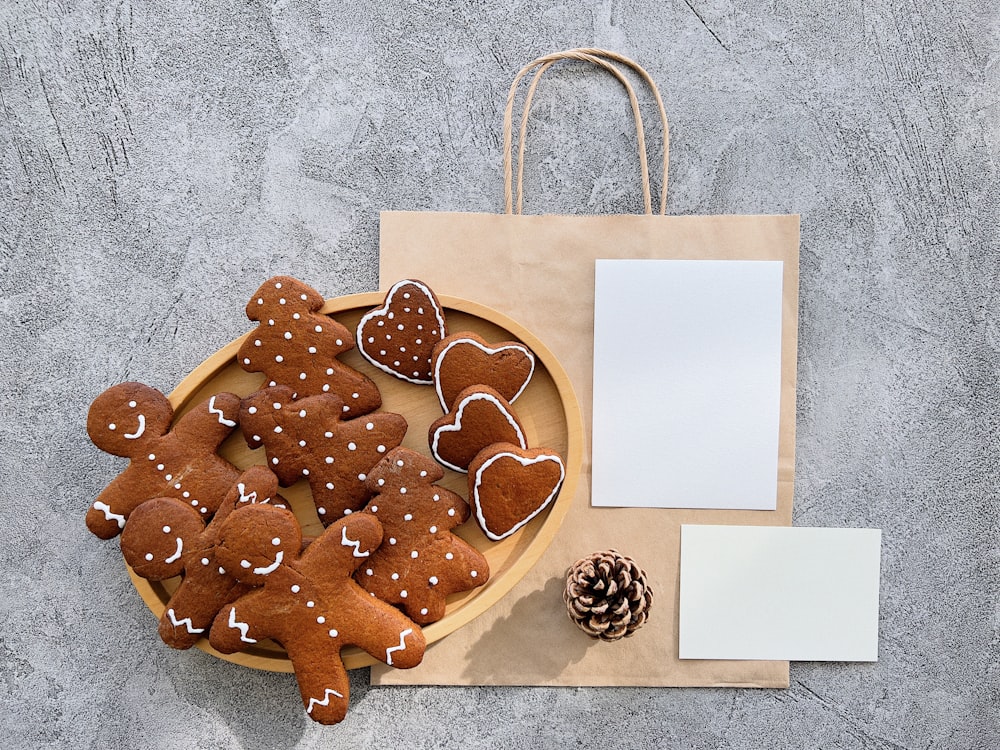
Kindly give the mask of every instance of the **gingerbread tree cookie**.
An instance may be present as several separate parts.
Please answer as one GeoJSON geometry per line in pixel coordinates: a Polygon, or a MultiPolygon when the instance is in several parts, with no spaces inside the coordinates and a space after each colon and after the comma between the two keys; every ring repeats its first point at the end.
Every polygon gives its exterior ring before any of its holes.
{"type": "Polygon", "coordinates": [[[247,318],[260,323],[238,350],[237,361],[247,372],[263,372],[269,385],[289,385],[299,397],[331,392],[340,397],[345,416],[354,417],[374,411],[381,405],[381,397],[377,387],[371,379],[338,360],[338,356],[354,347],[354,340],[347,328],[328,316],[319,314],[325,300],[317,291],[300,281],[288,276],[276,276],[264,283],[252,297],[246,308],[247,318]]]}
{"type": "Polygon", "coordinates": [[[216,453],[220,445],[236,426],[240,399],[232,393],[217,393],[179,418],[172,428],[173,409],[162,392],[141,383],[127,382],[109,388],[95,399],[88,413],[87,428],[90,438],[97,447],[109,453],[130,459],[129,466],[102,491],[86,514],[87,527],[100,538],[112,538],[122,531],[131,512],[144,501],[156,497],[175,497],[189,505],[201,516],[213,514],[239,476],[239,470],[216,453]]]}
{"type": "Polygon", "coordinates": [[[342,420],[342,400],[331,393],[293,400],[293,391],[284,385],[258,391],[244,399],[241,409],[242,427],[246,441],[251,448],[265,447],[268,468],[276,473],[282,485],[287,486],[302,478],[308,480],[320,520],[325,527],[345,514],[363,508],[371,493],[365,482],[369,470],[402,441],[407,428],[406,420],[398,414],[388,413],[369,414],[352,420],[342,420]]]}
{"type": "Polygon", "coordinates": [[[388,665],[407,669],[420,663],[427,643],[419,626],[393,607],[370,595],[353,581],[352,572],[369,558],[382,539],[382,527],[374,516],[356,513],[333,524],[302,553],[299,524],[291,513],[268,505],[251,505],[234,511],[224,524],[216,559],[242,582],[255,588],[221,610],[211,627],[210,644],[223,653],[235,653],[269,637],[283,644],[293,665],[305,709],[313,721],[334,725],[345,717],[349,701],[349,679],[339,652],[346,646],[355,645],[388,665]]]}
{"type": "Polygon", "coordinates": [[[209,523],[191,506],[175,498],[160,497],[146,501],[133,511],[121,536],[121,548],[126,561],[140,577],[156,581],[184,574],[184,578],[168,602],[159,624],[159,633],[164,642],[176,649],[189,649],[207,631],[221,606],[250,590],[217,562],[215,551],[219,542],[221,525],[235,509],[249,503],[273,504],[280,508],[286,507],[279,495],[277,477],[264,466],[252,466],[242,473],[209,523]]]}
{"type": "Polygon", "coordinates": [[[399,606],[416,622],[422,625],[437,621],[445,615],[446,596],[485,584],[489,577],[489,565],[484,555],[450,531],[470,517],[470,507],[460,496],[433,483],[443,478],[445,472],[432,460],[407,448],[396,448],[368,473],[367,484],[376,494],[365,510],[378,518],[384,529],[384,542],[354,576],[363,587],[382,600],[399,606]]]}

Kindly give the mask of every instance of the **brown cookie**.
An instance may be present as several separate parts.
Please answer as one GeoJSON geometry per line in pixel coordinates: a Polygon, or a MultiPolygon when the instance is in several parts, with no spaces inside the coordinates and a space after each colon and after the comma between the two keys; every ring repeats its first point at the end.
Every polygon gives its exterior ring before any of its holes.
{"type": "Polygon", "coordinates": [[[487,537],[495,541],[509,536],[521,528],[546,508],[557,496],[565,476],[564,464],[560,456],[545,448],[526,450],[514,445],[501,443],[490,446],[479,453],[469,466],[468,478],[470,499],[477,521],[487,537]]]}
{"type": "Polygon", "coordinates": [[[342,421],[342,402],[338,396],[325,394],[293,400],[293,391],[284,385],[257,391],[244,399],[240,413],[244,437],[251,448],[264,447],[268,466],[278,477],[283,486],[288,486],[303,478],[307,479],[320,520],[325,527],[348,513],[363,508],[371,494],[365,483],[367,472],[393,448],[401,443],[407,428],[406,420],[398,414],[380,412],[342,421]]]}
{"type": "Polygon", "coordinates": [[[298,397],[330,393],[342,398],[344,415],[350,418],[374,411],[381,405],[381,396],[376,385],[371,379],[338,360],[338,356],[354,347],[354,340],[349,330],[335,320],[318,312],[324,304],[324,299],[318,292],[299,280],[286,276],[276,276],[264,283],[252,297],[246,308],[247,318],[260,323],[240,347],[237,356],[238,364],[247,372],[263,372],[269,385],[288,385],[298,397]]]}
{"type": "Polygon", "coordinates": [[[151,387],[137,382],[125,382],[107,389],[91,404],[87,421],[88,434],[97,447],[109,453],[130,459],[129,466],[104,489],[87,512],[87,527],[100,538],[112,538],[121,532],[130,513],[145,500],[157,497],[175,497],[194,508],[198,514],[207,517],[214,513],[239,475],[239,470],[216,453],[218,447],[237,425],[240,398],[230,393],[216,394],[181,416],[171,428],[173,409],[165,395],[151,387]]]}
{"type": "Polygon", "coordinates": [[[489,577],[489,564],[483,554],[450,531],[469,518],[469,506],[460,496],[432,483],[444,477],[444,472],[430,459],[407,448],[396,448],[368,473],[367,485],[375,494],[365,510],[378,518],[384,529],[383,543],[355,573],[355,578],[361,586],[382,600],[401,607],[411,619],[422,625],[437,621],[445,615],[447,595],[484,585],[489,577]]]}
{"type": "Polygon", "coordinates": [[[460,391],[472,385],[487,385],[501,394],[508,402],[513,403],[527,386],[534,372],[535,360],[533,353],[524,344],[514,341],[489,344],[481,337],[469,331],[450,335],[435,345],[432,355],[432,370],[436,391],[443,410],[448,411],[460,391]]]}
{"type": "Polygon", "coordinates": [[[277,477],[264,466],[252,466],[242,473],[209,523],[191,506],[175,498],[160,497],[145,501],[132,512],[121,536],[121,548],[126,561],[137,575],[150,580],[162,580],[183,574],[183,579],[168,601],[159,624],[160,637],[173,648],[188,649],[205,634],[222,606],[249,590],[215,560],[215,549],[219,539],[219,529],[233,510],[247,503],[271,503],[280,508],[285,508],[285,501],[277,494],[278,484],[277,477]]]}
{"type": "Polygon", "coordinates": [[[415,384],[432,384],[431,356],[434,345],[447,336],[443,309],[430,287],[417,280],[402,280],[393,285],[388,292],[383,305],[368,312],[361,319],[357,328],[358,347],[363,356],[381,370],[415,384]]]}
{"type": "Polygon", "coordinates": [[[447,468],[460,472],[466,472],[473,458],[484,448],[495,443],[514,443],[523,449],[527,447],[524,430],[508,401],[495,390],[487,386],[474,385],[461,391],[456,397],[449,412],[431,424],[428,433],[428,441],[433,457],[447,468]]]}
{"type": "Polygon", "coordinates": [[[216,559],[242,583],[254,588],[220,610],[211,628],[210,645],[224,653],[238,652],[269,637],[283,644],[292,663],[307,714],[318,723],[335,724],[345,717],[349,701],[349,680],[339,652],[346,646],[355,645],[390,666],[405,668],[416,666],[422,659],[427,644],[420,627],[395,608],[366,592],[351,577],[357,567],[366,563],[383,538],[379,521],[370,514],[353,514],[334,523],[300,554],[301,531],[293,514],[270,505],[250,505],[233,511],[222,527],[216,559]]]}

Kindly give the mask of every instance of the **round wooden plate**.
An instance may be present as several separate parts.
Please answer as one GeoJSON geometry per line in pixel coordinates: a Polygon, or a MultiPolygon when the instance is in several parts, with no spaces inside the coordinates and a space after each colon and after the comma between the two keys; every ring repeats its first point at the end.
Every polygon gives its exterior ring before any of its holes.
{"type": "MultiPolygon", "coordinates": [[[[441,639],[488,609],[521,579],[551,542],[575,495],[583,454],[583,427],[580,409],[567,374],[544,344],[518,323],[490,308],[456,297],[438,296],[445,309],[449,332],[474,331],[490,343],[518,340],[530,348],[536,356],[536,369],[529,385],[513,405],[525,429],[528,446],[553,449],[565,458],[566,476],[559,495],[551,505],[517,533],[499,542],[490,542],[472,519],[454,531],[484,554],[489,562],[491,575],[487,585],[450,597],[444,618],[423,628],[428,643],[441,639]]],[[[379,387],[383,400],[382,411],[401,413],[410,425],[402,445],[429,456],[427,427],[443,413],[433,387],[415,385],[388,375],[370,364],[354,349],[340,356],[341,361],[371,377],[379,387]]],[[[239,367],[234,356],[249,332],[206,359],[168,396],[177,417],[216,393],[227,391],[244,397],[262,387],[264,376],[259,373],[247,373],[239,367]]],[[[279,644],[264,640],[245,651],[230,655],[219,653],[203,638],[196,644],[201,650],[228,661],[259,669],[292,673],[292,664],[279,644]]],[[[376,292],[329,299],[321,310],[354,332],[361,315],[384,302],[384,294],[376,292]]],[[[316,536],[323,532],[306,481],[280,490],[302,524],[304,534],[316,536]]],[[[139,577],[129,568],[129,573],[139,594],[158,618],[181,579],[153,582],[139,577]]],[[[238,429],[223,443],[219,454],[240,468],[266,463],[263,449],[250,450],[238,429]]],[[[377,661],[361,650],[350,646],[341,653],[348,669],[372,665],[377,661]]],[[[439,484],[468,498],[467,475],[445,469],[446,476],[439,484]]]]}

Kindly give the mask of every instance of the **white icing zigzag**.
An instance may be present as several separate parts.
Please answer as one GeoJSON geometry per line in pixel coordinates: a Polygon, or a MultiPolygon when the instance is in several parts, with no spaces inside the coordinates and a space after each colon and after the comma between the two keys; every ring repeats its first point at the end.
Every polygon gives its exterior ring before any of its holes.
{"type": "Polygon", "coordinates": [[[408,628],[404,630],[400,633],[400,639],[399,646],[390,647],[386,649],[386,664],[392,667],[392,652],[404,650],[406,649],[405,640],[406,636],[412,634],[413,630],[408,628]]]}
{"type": "Polygon", "coordinates": [[[346,526],[342,528],[342,546],[354,546],[353,557],[368,557],[371,551],[366,551],[362,552],[360,548],[360,540],[357,541],[349,539],[346,533],[346,526]]]}
{"type": "Polygon", "coordinates": [[[194,628],[191,618],[185,618],[177,619],[175,612],[172,608],[167,610],[168,617],[173,625],[176,626],[184,625],[189,634],[196,634],[204,632],[204,628],[194,628]]]}
{"type": "Polygon", "coordinates": [[[230,612],[228,623],[229,627],[240,630],[241,634],[240,638],[243,642],[250,643],[257,643],[256,639],[249,638],[247,635],[250,627],[248,623],[240,622],[235,619],[236,615],[234,607],[230,612]]]}
{"type": "Polygon", "coordinates": [[[341,698],[345,697],[342,694],[335,690],[328,688],[325,691],[324,696],[322,700],[318,700],[314,698],[310,698],[307,709],[307,713],[311,714],[312,710],[316,705],[325,706],[329,706],[330,696],[332,695],[341,698]]]}
{"type": "Polygon", "coordinates": [[[248,494],[246,494],[246,485],[241,482],[237,484],[239,495],[239,503],[249,502],[255,504],[257,499],[257,495],[256,491],[252,491],[248,494]]]}
{"type": "Polygon", "coordinates": [[[97,510],[103,512],[106,520],[115,520],[118,524],[119,528],[123,528],[126,522],[125,516],[119,514],[113,513],[109,505],[101,501],[96,501],[93,507],[97,510]]]}
{"type": "Polygon", "coordinates": [[[236,422],[225,418],[224,412],[220,409],[215,408],[215,398],[214,394],[210,399],[208,405],[208,409],[209,413],[217,415],[219,423],[229,427],[233,427],[236,426],[236,422]]]}

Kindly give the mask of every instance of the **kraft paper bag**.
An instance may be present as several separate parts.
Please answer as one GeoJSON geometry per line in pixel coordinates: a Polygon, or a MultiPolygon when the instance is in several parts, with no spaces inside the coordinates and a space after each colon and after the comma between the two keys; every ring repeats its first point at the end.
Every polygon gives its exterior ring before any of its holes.
{"type": "MultiPolygon", "coordinates": [[[[631,85],[614,63],[628,65],[653,91],[663,117],[662,103],[652,81],[637,64],[615,53],[590,49],[567,51],[539,58],[520,71],[513,83],[505,117],[506,214],[386,212],[381,215],[380,279],[383,290],[402,278],[421,278],[439,293],[474,300],[506,314],[533,332],[554,354],[568,374],[582,408],[587,436],[582,474],[566,518],[547,550],[517,585],[484,614],[428,648],[422,664],[411,670],[372,667],[372,684],[788,687],[788,662],[679,660],[678,651],[680,528],[681,524],[791,525],[793,499],[799,216],[666,216],[663,193],[658,216],[652,213],[641,118],[631,85]],[[591,507],[590,501],[590,441],[592,402],[595,263],[597,259],[650,259],[778,260],[783,262],[779,447],[776,511],[683,510],[591,507]],[[515,214],[512,188],[511,113],[518,84],[526,74],[536,71],[523,108],[526,119],[535,85],[548,67],[562,59],[585,60],[613,73],[626,87],[637,121],[646,215],[577,216],[521,215],[520,166],[515,214]],[[645,569],[655,596],[648,622],[631,637],[609,643],[590,639],[569,620],[562,597],[567,568],[582,556],[612,548],[634,558],[645,569]]],[[[666,186],[667,126],[664,116],[664,191],[666,186]]],[[[525,126],[522,118],[520,143],[522,158],[525,126]]]]}

